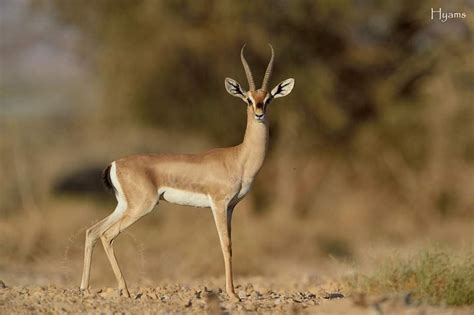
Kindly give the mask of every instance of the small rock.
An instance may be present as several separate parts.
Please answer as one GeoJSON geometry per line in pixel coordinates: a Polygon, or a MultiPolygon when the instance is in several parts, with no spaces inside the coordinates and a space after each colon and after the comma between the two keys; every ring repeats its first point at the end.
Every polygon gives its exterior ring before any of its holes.
{"type": "Polygon", "coordinates": [[[3,289],[7,287],[3,281],[1,279],[0,281],[0,289],[3,289]]]}
{"type": "Polygon", "coordinates": [[[344,298],[344,295],[338,292],[334,292],[336,293],[326,293],[326,295],[322,298],[327,299],[331,300],[334,299],[344,298]]]}
{"type": "Polygon", "coordinates": [[[248,283],[245,288],[245,291],[248,293],[252,292],[254,289],[253,285],[250,283],[248,283]]]}
{"type": "Polygon", "coordinates": [[[202,291],[200,291],[196,290],[194,294],[197,299],[201,299],[201,297],[202,291]]]}
{"type": "Polygon", "coordinates": [[[118,296],[119,294],[116,290],[111,288],[107,288],[105,291],[101,292],[101,296],[107,298],[119,297],[118,296]]]}
{"type": "Polygon", "coordinates": [[[260,295],[261,294],[257,291],[253,291],[250,295],[251,298],[258,299],[260,295]]]}

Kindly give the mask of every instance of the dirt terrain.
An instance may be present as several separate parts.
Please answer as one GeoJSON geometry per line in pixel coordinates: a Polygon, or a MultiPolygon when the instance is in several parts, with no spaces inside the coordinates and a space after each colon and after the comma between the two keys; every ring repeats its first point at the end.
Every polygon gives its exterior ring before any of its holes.
{"type": "Polygon", "coordinates": [[[274,313],[309,314],[313,313],[324,314],[396,314],[406,313],[413,314],[470,314],[469,309],[453,309],[442,307],[436,307],[411,303],[408,296],[368,298],[362,296],[346,297],[340,292],[326,292],[321,288],[311,291],[270,289],[264,279],[245,279],[251,282],[244,286],[238,286],[237,291],[242,301],[235,303],[230,302],[220,288],[213,286],[209,287],[195,284],[173,284],[156,287],[140,287],[131,289],[132,298],[127,298],[119,296],[116,290],[111,288],[101,288],[93,290],[89,293],[82,293],[76,288],[69,288],[52,285],[48,286],[41,286],[7,287],[0,290],[0,313],[5,314],[60,313],[90,313],[113,314],[145,313],[172,314],[184,313],[195,314],[207,313],[211,314],[240,313],[274,313]]]}
{"type": "Polygon", "coordinates": [[[280,278],[270,280],[262,277],[240,278],[239,282],[245,285],[237,285],[236,290],[242,301],[236,303],[229,301],[221,286],[223,279],[215,278],[195,280],[184,283],[166,281],[158,286],[131,287],[131,298],[120,296],[115,288],[97,288],[82,293],[77,287],[56,285],[39,286],[35,285],[16,286],[0,283],[0,314],[74,313],[109,314],[138,314],[142,313],[165,314],[242,314],[246,313],[319,314],[472,314],[472,309],[428,305],[413,300],[409,294],[399,294],[380,296],[351,295],[345,296],[344,290],[341,291],[338,284],[332,281],[322,283],[310,278],[296,282],[280,278]]]}

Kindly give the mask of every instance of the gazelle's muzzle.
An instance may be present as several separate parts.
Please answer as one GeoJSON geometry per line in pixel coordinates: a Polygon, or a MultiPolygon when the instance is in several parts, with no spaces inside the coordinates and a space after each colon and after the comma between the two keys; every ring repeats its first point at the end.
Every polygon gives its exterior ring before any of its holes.
{"type": "Polygon", "coordinates": [[[265,116],[265,114],[261,113],[263,114],[255,114],[254,116],[256,120],[263,120],[265,116]]]}
{"type": "Polygon", "coordinates": [[[256,104],[258,105],[253,106],[254,116],[256,120],[262,120],[264,118],[265,114],[265,109],[263,104],[261,103],[256,104]]]}

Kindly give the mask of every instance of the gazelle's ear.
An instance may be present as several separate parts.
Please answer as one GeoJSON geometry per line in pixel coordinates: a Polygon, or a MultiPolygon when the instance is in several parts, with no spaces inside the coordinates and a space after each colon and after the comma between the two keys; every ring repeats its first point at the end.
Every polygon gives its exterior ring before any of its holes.
{"type": "Polygon", "coordinates": [[[228,93],[232,95],[232,96],[239,97],[245,101],[246,101],[247,97],[245,93],[242,88],[238,82],[230,78],[226,78],[225,81],[225,87],[228,93]]]}
{"type": "Polygon", "coordinates": [[[295,79],[291,78],[283,81],[276,86],[270,93],[272,98],[277,98],[285,96],[289,94],[292,90],[294,86],[294,80],[295,79]]]}

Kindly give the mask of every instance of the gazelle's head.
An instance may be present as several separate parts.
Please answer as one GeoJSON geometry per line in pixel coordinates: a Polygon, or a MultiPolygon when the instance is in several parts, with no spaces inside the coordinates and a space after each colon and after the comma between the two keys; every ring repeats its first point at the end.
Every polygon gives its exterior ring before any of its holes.
{"type": "Polygon", "coordinates": [[[294,79],[292,78],[284,80],[276,86],[269,93],[267,90],[267,86],[269,82],[272,72],[274,60],[274,54],[273,47],[269,45],[271,49],[271,57],[265,73],[262,85],[260,89],[256,89],[250,68],[244,56],[244,45],[241,51],[241,59],[247,78],[249,86],[249,90],[245,92],[241,86],[237,81],[230,78],[225,78],[225,85],[227,92],[233,96],[241,98],[245,102],[252,107],[255,119],[260,121],[264,119],[267,106],[273,99],[288,95],[292,91],[294,84],[294,79]]]}

